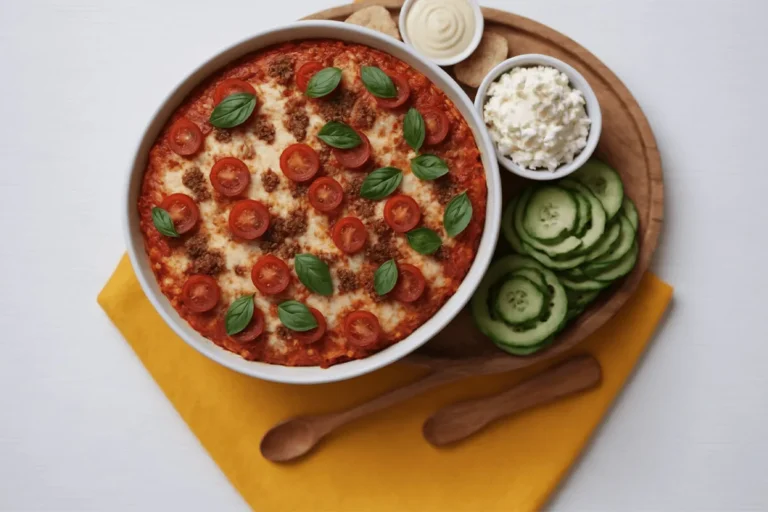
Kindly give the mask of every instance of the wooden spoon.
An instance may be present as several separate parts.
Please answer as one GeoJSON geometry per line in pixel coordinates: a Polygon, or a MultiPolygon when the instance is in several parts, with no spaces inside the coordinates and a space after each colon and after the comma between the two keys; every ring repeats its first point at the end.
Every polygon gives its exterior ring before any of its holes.
{"type": "Polygon", "coordinates": [[[436,446],[442,446],[462,440],[477,432],[495,420],[533,407],[549,403],[564,397],[598,386],[601,380],[601,369],[599,363],[591,356],[579,356],[568,360],[533,377],[500,394],[466,401],[444,407],[428,418],[423,427],[423,434],[426,440],[436,446]]]}
{"type": "Polygon", "coordinates": [[[472,374],[476,371],[476,364],[465,364],[448,365],[416,381],[383,394],[366,402],[346,410],[321,415],[296,417],[278,424],[267,431],[261,441],[260,448],[262,455],[267,459],[274,462],[286,462],[299,458],[313,449],[320,440],[336,429],[356,419],[392,406],[433,388],[472,374]]]}

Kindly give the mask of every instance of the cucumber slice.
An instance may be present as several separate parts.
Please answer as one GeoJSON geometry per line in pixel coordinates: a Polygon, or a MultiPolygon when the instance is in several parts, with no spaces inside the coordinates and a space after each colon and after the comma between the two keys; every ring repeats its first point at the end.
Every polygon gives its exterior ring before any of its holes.
{"type": "Polygon", "coordinates": [[[598,274],[594,274],[593,277],[596,281],[605,282],[609,284],[613,281],[625,276],[625,275],[629,274],[636,264],[639,249],[637,243],[634,243],[630,251],[620,260],[608,268],[603,272],[598,274]]]}
{"type": "Polygon", "coordinates": [[[547,298],[544,292],[530,280],[522,276],[513,276],[502,284],[495,300],[496,311],[501,319],[507,323],[513,325],[525,324],[540,317],[547,298]]]}
{"type": "Polygon", "coordinates": [[[606,212],[608,218],[612,219],[620,209],[623,201],[623,185],[619,174],[611,167],[603,162],[596,159],[590,159],[587,163],[576,171],[572,176],[578,181],[588,187],[593,194],[598,198],[606,212]]]}
{"type": "Polygon", "coordinates": [[[555,259],[523,242],[522,244],[522,248],[524,252],[532,257],[547,268],[554,270],[564,270],[576,268],[587,260],[585,255],[572,256],[567,259],[555,259]]]}
{"type": "Polygon", "coordinates": [[[514,271],[513,275],[521,276],[526,278],[530,280],[535,284],[541,289],[542,289],[547,296],[551,295],[547,288],[546,280],[542,272],[537,269],[533,268],[521,268],[515,271],[514,271]]]}
{"type": "Polygon", "coordinates": [[[598,281],[592,279],[574,280],[564,275],[557,275],[562,285],[568,290],[575,291],[598,291],[609,286],[609,283],[598,281]]]}
{"type": "Polygon", "coordinates": [[[620,235],[616,246],[602,256],[594,260],[582,269],[587,276],[592,276],[595,274],[600,273],[620,260],[631,250],[635,240],[635,232],[626,216],[621,215],[616,218],[620,226],[620,235]]]}
{"type": "MultiPolygon", "coordinates": [[[[522,242],[547,255],[552,256],[570,253],[577,249],[581,245],[581,241],[577,238],[573,236],[569,236],[557,244],[551,245],[543,243],[532,236],[525,230],[523,221],[529,198],[534,193],[534,188],[528,188],[522,194],[517,201],[514,215],[514,228],[518,236],[522,242]]],[[[525,251],[525,244],[523,248],[525,251]]]]}
{"type": "Polygon", "coordinates": [[[575,231],[578,219],[578,205],[576,200],[570,192],[556,186],[544,186],[534,188],[528,199],[523,216],[523,227],[528,234],[543,243],[555,245],[575,231]]]}
{"type": "Polygon", "coordinates": [[[537,352],[545,348],[551,344],[554,339],[553,335],[541,343],[533,346],[522,347],[493,342],[496,347],[512,355],[519,356],[526,356],[537,352]]]}
{"type": "Polygon", "coordinates": [[[578,209],[578,220],[575,231],[575,236],[580,237],[585,234],[591,219],[591,206],[589,201],[581,194],[573,190],[572,192],[577,201],[578,209]]]}
{"type": "Polygon", "coordinates": [[[630,198],[625,195],[623,200],[621,210],[625,217],[626,216],[635,231],[637,231],[639,224],[639,216],[636,207],[634,203],[630,198]]]}
{"type": "Polygon", "coordinates": [[[596,260],[615,248],[621,233],[621,227],[620,223],[614,220],[607,229],[603,236],[586,255],[586,261],[596,260]]]}
{"type": "Polygon", "coordinates": [[[530,348],[540,346],[564,325],[568,303],[564,288],[553,273],[530,258],[517,255],[511,255],[502,258],[494,263],[487,272],[472,299],[472,312],[479,329],[497,343],[506,346],[530,348]],[[538,320],[529,328],[525,329],[510,325],[502,321],[493,319],[491,315],[491,306],[489,302],[489,291],[492,286],[509,273],[516,271],[521,268],[533,268],[540,271],[544,277],[547,287],[551,293],[549,314],[543,319],[538,320]]]}
{"type": "Polygon", "coordinates": [[[566,289],[566,293],[569,303],[569,308],[581,308],[582,310],[588,306],[597,296],[600,292],[598,290],[588,291],[574,291],[566,289]]]}
{"type": "Polygon", "coordinates": [[[581,245],[578,249],[580,255],[589,252],[596,243],[598,242],[605,232],[607,219],[606,214],[600,202],[595,195],[591,193],[589,189],[583,185],[575,181],[568,179],[559,181],[558,185],[569,190],[577,192],[581,194],[590,202],[591,210],[591,222],[586,232],[580,237],[581,245]]]}
{"type": "Polygon", "coordinates": [[[507,206],[503,214],[501,224],[502,228],[502,232],[514,251],[520,254],[526,253],[523,249],[521,241],[516,231],[514,223],[514,217],[519,196],[512,199],[507,206]]]}

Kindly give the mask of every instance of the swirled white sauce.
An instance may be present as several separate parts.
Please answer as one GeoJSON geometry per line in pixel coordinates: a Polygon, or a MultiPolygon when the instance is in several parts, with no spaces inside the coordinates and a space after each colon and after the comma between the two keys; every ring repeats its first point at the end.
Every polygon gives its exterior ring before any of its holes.
{"type": "Polygon", "coordinates": [[[476,25],[475,13],[471,4],[466,0],[417,0],[413,4],[406,16],[405,26],[408,38],[413,46],[421,53],[432,58],[448,58],[453,57],[461,53],[469,47],[472,41],[476,25]]]}

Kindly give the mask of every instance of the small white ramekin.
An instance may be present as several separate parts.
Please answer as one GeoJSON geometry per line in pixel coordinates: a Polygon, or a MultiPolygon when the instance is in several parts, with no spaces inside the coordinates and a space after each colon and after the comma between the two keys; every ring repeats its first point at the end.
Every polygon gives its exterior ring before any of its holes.
{"type": "Polygon", "coordinates": [[[399,18],[399,30],[402,38],[405,43],[410,46],[424,58],[430,60],[441,67],[450,66],[458,63],[468,58],[477,48],[481,40],[484,29],[484,18],[479,4],[474,0],[466,0],[471,6],[473,10],[475,19],[474,33],[473,38],[469,46],[462,52],[454,56],[446,58],[436,58],[428,56],[422,53],[414,46],[409,37],[406,28],[406,20],[408,13],[415,2],[420,0],[406,0],[401,8],[399,18]]]}
{"type": "Polygon", "coordinates": [[[602,116],[598,100],[592,88],[583,76],[571,66],[560,60],[549,56],[537,54],[525,54],[505,60],[492,69],[484,79],[478,89],[474,104],[479,116],[484,120],[483,108],[486,102],[488,88],[501,75],[517,67],[546,66],[556,68],[568,76],[572,87],[582,92],[586,102],[586,111],[591,123],[586,146],[570,163],[561,165],[553,171],[545,170],[532,170],[524,168],[500,152],[498,146],[494,143],[499,163],[513,173],[530,180],[547,181],[563,178],[578,169],[591,157],[597,146],[600,137],[602,126],[602,116]]]}

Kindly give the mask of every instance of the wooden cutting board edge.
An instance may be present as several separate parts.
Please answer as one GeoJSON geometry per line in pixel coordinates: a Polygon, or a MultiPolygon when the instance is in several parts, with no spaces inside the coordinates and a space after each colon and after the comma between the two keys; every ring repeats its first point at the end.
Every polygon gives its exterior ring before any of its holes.
{"type": "MultiPolygon", "coordinates": [[[[450,358],[438,358],[417,352],[407,357],[406,361],[439,369],[459,366],[463,369],[477,366],[477,373],[492,373],[513,370],[551,359],[572,349],[615,315],[633,293],[648,268],[659,241],[664,211],[664,191],[661,159],[651,127],[641,108],[628,89],[614,73],[594,55],[570,38],[536,21],[501,10],[483,7],[482,11],[486,22],[503,25],[547,42],[560,48],[601,78],[612,91],[633,120],[634,128],[640,135],[647,174],[647,205],[639,210],[643,233],[638,263],[630,275],[616,288],[608,292],[606,297],[597,303],[601,306],[588,309],[579,319],[558,336],[558,340],[549,348],[532,356],[524,357],[511,356],[501,352],[458,360],[450,358]]],[[[404,3],[399,0],[362,1],[362,2],[335,7],[312,14],[302,19],[343,20],[356,11],[368,5],[381,5],[392,11],[397,11],[404,3]]]]}

